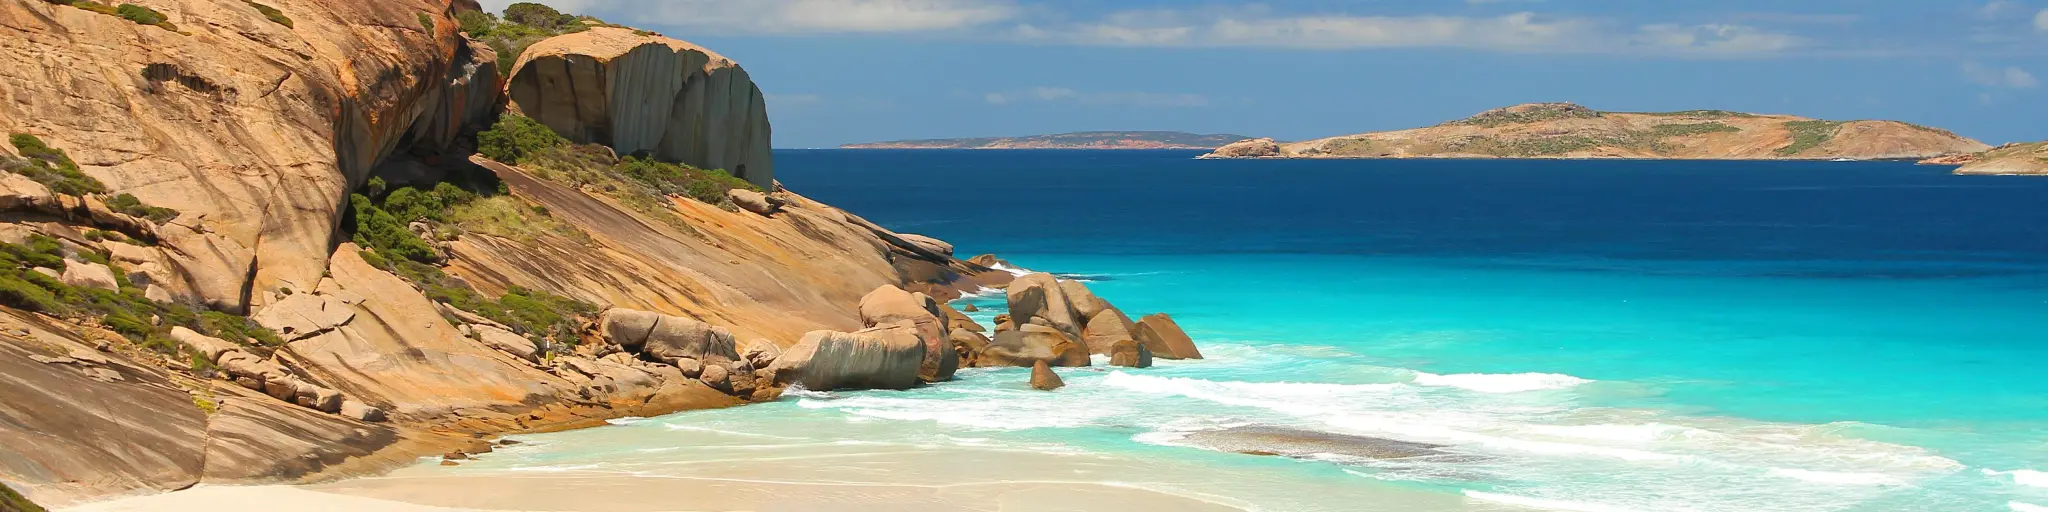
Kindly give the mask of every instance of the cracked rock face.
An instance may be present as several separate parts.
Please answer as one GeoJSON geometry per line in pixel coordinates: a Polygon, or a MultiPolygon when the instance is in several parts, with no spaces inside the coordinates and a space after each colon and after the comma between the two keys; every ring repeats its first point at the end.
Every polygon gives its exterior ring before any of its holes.
{"type": "Polygon", "coordinates": [[[770,128],[763,94],[741,67],[723,56],[686,42],[620,28],[603,27],[547,39],[529,47],[515,65],[507,88],[513,108],[577,142],[608,145],[621,155],[641,153],[702,168],[724,170],[765,189],[773,189],[773,165],[770,150],[770,128]]]}

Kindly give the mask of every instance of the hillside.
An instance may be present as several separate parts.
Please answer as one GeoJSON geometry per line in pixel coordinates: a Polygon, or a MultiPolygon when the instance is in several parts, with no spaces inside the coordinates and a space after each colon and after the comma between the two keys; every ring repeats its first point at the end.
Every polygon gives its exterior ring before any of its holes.
{"type": "Polygon", "coordinates": [[[1955,174],[1976,175],[2048,175],[2048,142],[2008,144],[1980,153],[1925,160],[1920,163],[1931,165],[1958,165],[1955,174]]]}
{"type": "Polygon", "coordinates": [[[1094,131],[1018,137],[1004,137],[908,140],[842,145],[843,149],[1213,149],[1248,137],[1220,133],[1208,135],[1168,131],[1094,131]]]}
{"type": "Polygon", "coordinates": [[[1205,158],[1594,158],[1775,160],[1794,159],[1916,159],[1984,151],[1987,145],[1942,130],[1895,121],[1831,121],[1784,115],[1768,115],[1712,110],[1648,113],[1604,112],[1569,103],[1536,103],[1491,110],[1463,119],[1423,128],[1342,136],[1283,144],[1268,139],[1244,140],[1219,149],[1205,158]]]}

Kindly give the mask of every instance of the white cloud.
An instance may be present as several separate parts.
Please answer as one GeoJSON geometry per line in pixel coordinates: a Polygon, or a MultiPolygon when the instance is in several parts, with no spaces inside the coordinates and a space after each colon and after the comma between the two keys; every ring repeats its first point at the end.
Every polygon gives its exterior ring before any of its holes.
{"type": "Polygon", "coordinates": [[[1977,9],[1976,13],[1978,17],[1986,19],[2005,19],[2009,20],[2011,15],[2024,15],[2025,7],[2022,3],[2016,0],[1992,0],[1977,9]]]}
{"type": "Polygon", "coordinates": [[[1967,62],[1962,65],[1962,70],[1965,77],[1971,83],[1986,87],[2018,89],[2030,89],[2039,86],[2039,80],[2027,71],[2016,66],[2008,66],[2003,68],[1987,67],[1974,62],[1967,62]]]}
{"type": "Polygon", "coordinates": [[[2045,32],[2048,32],[2048,9],[2043,9],[2034,16],[2034,25],[2037,30],[2045,32]]]}
{"type": "Polygon", "coordinates": [[[1798,37],[1786,34],[1769,32],[1746,26],[1715,24],[1684,26],[1673,24],[1660,24],[1641,27],[1631,40],[1635,44],[1652,49],[1685,53],[1720,54],[1742,54],[1775,53],[1791,49],[1801,44],[1802,40],[1798,37]]]}
{"type": "MultiPolygon", "coordinates": [[[[549,3],[565,12],[592,15],[615,23],[685,27],[700,33],[874,33],[939,31],[960,29],[1008,20],[1022,12],[1012,0],[671,0],[649,1],[599,0],[558,0],[549,3]]],[[[483,3],[487,10],[498,11],[513,0],[490,0],[483,3]]]]}
{"type": "Polygon", "coordinates": [[[1210,98],[1198,94],[1176,93],[1128,92],[1085,92],[1063,87],[1039,86],[1019,91],[993,92],[982,95],[985,102],[998,105],[1027,102],[1042,102],[1046,103],[1067,102],[1091,105],[1117,105],[1121,106],[1186,108],[1210,106],[1210,98]]]}

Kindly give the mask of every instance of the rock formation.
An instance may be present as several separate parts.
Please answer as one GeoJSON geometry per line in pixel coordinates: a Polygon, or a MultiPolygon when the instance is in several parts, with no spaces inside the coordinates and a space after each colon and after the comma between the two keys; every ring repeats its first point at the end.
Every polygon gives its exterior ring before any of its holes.
{"type": "Polygon", "coordinates": [[[681,162],[707,169],[723,169],[764,189],[773,189],[773,164],[770,149],[770,128],[764,96],[745,71],[731,60],[690,43],[624,28],[598,27],[586,31],[554,37],[528,47],[511,70],[508,92],[513,108],[577,142],[604,144],[621,155],[646,153],[663,160],[681,162]]]}
{"type": "Polygon", "coordinates": [[[814,331],[784,352],[769,369],[777,384],[798,385],[814,390],[857,389],[908,389],[918,384],[922,365],[925,360],[925,345],[914,328],[902,325],[891,325],[848,333],[828,331],[814,331]]]}
{"type": "Polygon", "coordinates": [[[1245,140],[1220,148],[1204,158],[1558,158],[1729,159],[1740,160],[1917,159],[1985,150],[1985,144],[1942,130],[1894,121],[1827,121],[1787,115],[1765,115],[1713,110],[1650,113],[1604,112],[1569,103],[1534,103],[1494,109],[1464,119],[1422,128],[1350,135],[1283,144],[1264,139],[1245,140]]]}
{"type": "Polygon", "coordinates": [[[1968,175],[2048,175],[2048,142],[2007,144],[1981,153],[1972,154],[1943,161],[1923,161],[1922,164],[1939,165],[1960,165],[1954,173],[1968,175]]]}
{"type": "Polygon", "coordinates": [[[895,286],[885,284],[864,296],[858,305],[862,323],[869,328],[893,325],[903,325],[914,330],[924,346],[920,377],[925,382],[939,382],[950,380],[959,366],[959,358],[950,338],[949,320],[937,302],[922,293],[907,292],[895,286]]]}
{"type": "Polygon", "coordinates": [[[1046,391],[1051,391],[1064,387],[1064,382],[1051,368],[1046,362],[1041,360],[1033,363],[1029,384],[1035,389],[1046,391]]]}
{"type": "Polygon", "coordinates": [[[976,365],[988,367],[1027,367],[1039,362],[1064,367],[1083,367],[1091,365],[1090,356],[1086,346],[1056,328],[1038,324],[1025,324],[1014,330],[998,331],[992,342],[981,350],[976,358],[976,365]]]}
{"type": "Polygon", "coordinates": [[[1190,338],[1168,314],[1161,313],[1144,316],[1138,323],[1133,333],[1135,340],[1142,344],[1156,357],[1168,359],[1202,359],[1202,356],[1190,338]]]}

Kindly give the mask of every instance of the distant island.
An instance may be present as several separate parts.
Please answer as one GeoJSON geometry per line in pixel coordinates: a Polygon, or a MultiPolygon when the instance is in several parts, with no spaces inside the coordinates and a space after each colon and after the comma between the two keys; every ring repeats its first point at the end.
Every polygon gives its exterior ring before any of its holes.
{"type": "Polygon", "coordinates": [[[1033,136],[907,140],[842,145],[842,149],[1099,149],[1108,150],[1131,149],[1213,149],[1250,137],[1228,134],[1199,134],[1171,131],[1092,131],[1033,136]]]}
{"type": "Polygon", "coordinates": [[[1785,115],[1767,115],[1718,110],[1699,110],[1655,113],[1599,111],[1571,103],[1534,103],[1494,109],[1463,119],[1423,128],[1359,134],[1290,143],[1264,139],[1243,140],[1223,147],[1202,158],[1547,158],[1570,159],[1619,158],[1654,159],[1812,160],[1850,159],[1865,160],[1920,159],[1985,152],[1990,146],[1944,130],[1895,121],[1832,121],[1785,115]]]}
{"type": "Polygon", "coordinates": [[[1924,160],[1921,164],[1959,166],[1954,173],[1969,175],[2048,175],[2048,141],[2027,143],[2011,143],[1979,153],[1946,156],[1924,160]]]}

